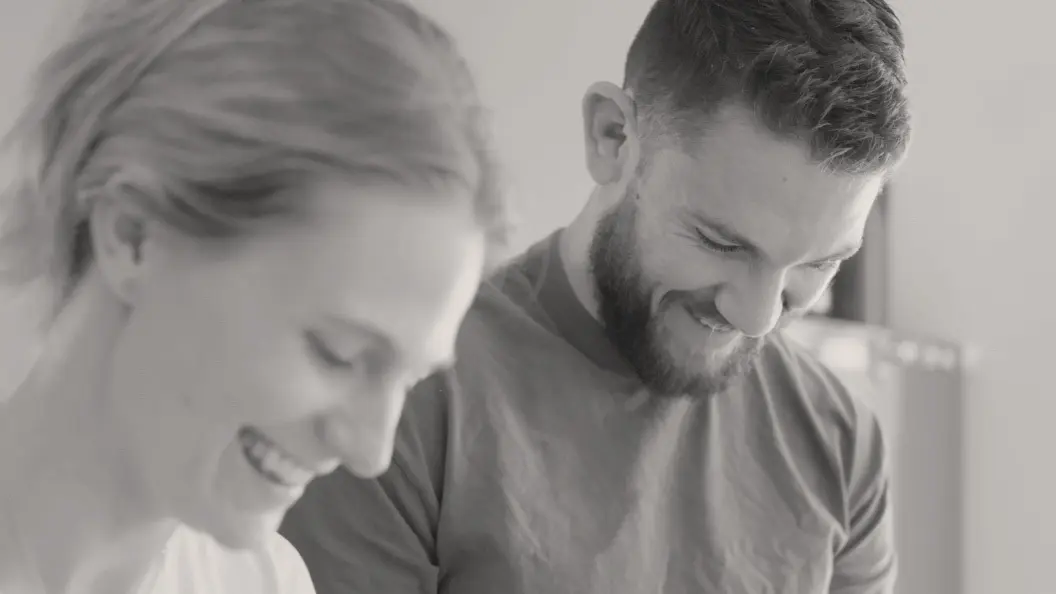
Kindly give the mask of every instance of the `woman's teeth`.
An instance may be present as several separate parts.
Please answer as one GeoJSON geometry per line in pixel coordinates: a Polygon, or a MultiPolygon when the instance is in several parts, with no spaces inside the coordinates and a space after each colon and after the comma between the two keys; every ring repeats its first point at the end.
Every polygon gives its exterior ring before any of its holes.
{"type": "Polygon", "coordinates": [[[244,454],[251,466],[267,479],[275,484],[286,487],[302,487],[315,477],[315,473],[293,460],[263,435],[259,432],[251,428],[244,428],[239,433],[239,440],[242,446],[244,454]]]}

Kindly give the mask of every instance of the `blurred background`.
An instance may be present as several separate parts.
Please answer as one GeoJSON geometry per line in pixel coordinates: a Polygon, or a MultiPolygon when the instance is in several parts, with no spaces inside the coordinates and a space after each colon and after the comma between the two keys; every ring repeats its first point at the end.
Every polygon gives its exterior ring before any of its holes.
{"type": "MultiPolygon", "coordinates": [[[[1004,2],[894,0],[906,32],[916,133],[910,157],[877,206],[862,254],[843,273],[817,315],[791,331],[868,397],[885,424],[893,454],[902,572],[899,594],[1050,594],[1056,590],[1049,557],[1056,549],[1056,409],[1056,393],[1047,370],[1055,351],[1045,346],[1056,331],[1055,200],[1051,191],[1056,163],[1056,61],[1048,36],[1056,19],[1056,4],[1034,0],[1008,0],[1004,2]]],[[[493,111],[500,153],[522,220],[515,247],[522,248],[575,216],[591,188],[584,164],[579,101],[590,82],[603,79],[620,83],[624,54],[650,4],[649,0],[532,0],[524,3],[489,0],[415,0],[454,32],[475,68],[486,101],[493,111]]],[[[0,5],[0,122],[6,126],[21,103],[23,82],[70,7],[67,0],[37,0],[0,5]]],[[[0,391],[12,378],[25,352],[0,352],[0,391]]],[[[18,330],[20,321],[0,314],[0,334],[18,330]]]]}

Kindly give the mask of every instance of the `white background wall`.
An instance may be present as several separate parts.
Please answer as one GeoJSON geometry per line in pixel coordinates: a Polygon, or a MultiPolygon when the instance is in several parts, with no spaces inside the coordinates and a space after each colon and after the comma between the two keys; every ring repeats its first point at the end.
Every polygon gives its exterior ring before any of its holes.
{"type": "Polygon", "coordinates": [[[910,160],[895,182],[893,207],[892,304],[895,324],[973,342],[985,349],[972,381],[967,410],[966,593],[971,594],[1048,594],[1056,591],[1052,560],[1056,549],[1056,389],[1053,384],[1056,324],[1056,198],[1052,190],[1056,168],[1056,61],[1050,40],[1056,4],[1042,0],[1008,0],[1004,2],[899,0],[910,47],[909,62],[918,133],[910,160]]]}
{"type": "MultiPolygon", "coordinates": [[[[1056,5],[1042,0],[964,0],[924,1],[898,0],[907,34],[917,135],[910,161],[896,180],[893,209],[892,315],[895,326],[968,341],[984,349],[968,395],[966,594],[1049,594],[1056,591],[1051,567],[1056,541],[1056,391],[1051,383],[1052,336],[1056,329],[1056,248],[1056,198],[1050,190],[1056,168],[1056,83],[1056,60],[1047,40],[1056,17],[1056,5]]],[[[416,0],[454,31],[477,70],[485,99],[496,111],[496,134],[522,217],[521,247],[574,216],[591,187],[584,170],[579,101],[584,90],[595,79],[620,80],[623,55],[650,2],[646,0],[534,0],[527,2],[497,2],[493,0],[416,0]]],[[[64,0],[37,0],[33,2],[4,2],[0,9],[0,122],[8,118],[21,99],[19,86],[48,32],[48,18],[64,0]]],[[[0,373],[11,354],[0,352],[0,373]]]]}

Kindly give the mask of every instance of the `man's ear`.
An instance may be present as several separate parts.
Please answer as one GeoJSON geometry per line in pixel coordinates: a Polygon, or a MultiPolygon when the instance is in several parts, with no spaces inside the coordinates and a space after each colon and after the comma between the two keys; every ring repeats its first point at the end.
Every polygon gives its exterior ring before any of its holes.
{"type": "Polygon", "coordinates": [[[155,256],[154,244],[157,240],[157,226],[144,210],[128,201],[104,198],[95,202],[89,215],[89,224],[94,260],[111,291],[126,304],[134,305],[155,256]]]}
{"type": "Polygon", "coordinates": [[[631,179],[638,167],[641,149],[637,126],[636,109],[632,97],[617,85],[606,82],[592,84],[585,94],[582,105],[587,166],[592,177],[599,186],[623,182],[631,179]]]}

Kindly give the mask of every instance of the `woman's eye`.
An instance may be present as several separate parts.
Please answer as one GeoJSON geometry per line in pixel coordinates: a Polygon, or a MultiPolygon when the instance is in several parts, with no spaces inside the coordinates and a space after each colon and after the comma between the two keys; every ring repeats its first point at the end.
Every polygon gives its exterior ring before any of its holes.
{"type": "Polygon", "coordinates": [[[830,271],[834,269],[839,268],[842,263],[842,260],[831,260],[829,261],[818,262],[810,264],[810,267],[814,268],[821,271],[830,271]]]}
{"type": "Polygon", "coordinates": [[[315,332],[306,332],[305,335],[309,350],[315,358],[327,366],[340,369],[349,369],[353,367],[354,363],[351,357],[345,357],[338,354],[315,332]]]}

